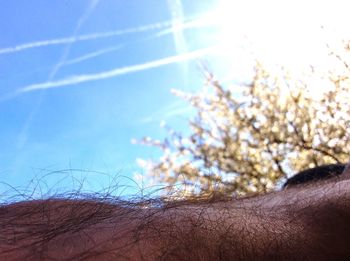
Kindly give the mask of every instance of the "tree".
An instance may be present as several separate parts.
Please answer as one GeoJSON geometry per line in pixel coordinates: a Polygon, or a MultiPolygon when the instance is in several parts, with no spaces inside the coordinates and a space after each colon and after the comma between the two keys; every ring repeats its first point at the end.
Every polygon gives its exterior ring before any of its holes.
{"type": "Polygon", "coordinates": [[[232,89],[226,88],[209,73],[207,77],[209,85],[205,86],[199,93],[191,94],[176,91],[175,94],[186,100],[196,110],[196,116],[188,122],[192,133],[186,136],[165,126],[168,130],[168,136],[162,141],[143,137],[142,144],[159,147],[162,151],[162,156],[158,162],[148,161],[146,170],[149,175],[173,187],[174,185],[181,184],[179,188],[185,195],[210,195],[214,193],[229,195],[243,195],[253,192],[264,192],[271,191],[290,174],[307,168],[335,162],[348,162],[350,153],[350,115],[350,106],[349,63],[345,58],[350,54],[347,42],[341,53],[331,52],[332,69],[320,74],[313,69],[302,78],[296,79],[283,69],[273,75],[260,62],[255,65],[255,75],[251,83],[241,86],[243,90],[242,95],[233,95],[232,89]],[[314,92],[310,86],[315,87],[315,79],[322,85],[328,86],[327,90],[314,92]]]}

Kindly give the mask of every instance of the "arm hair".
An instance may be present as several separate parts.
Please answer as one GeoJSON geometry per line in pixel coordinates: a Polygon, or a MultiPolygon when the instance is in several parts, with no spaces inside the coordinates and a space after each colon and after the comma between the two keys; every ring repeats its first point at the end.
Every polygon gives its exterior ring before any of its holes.
{"type": "Polygon", "coordinates": [[[199,200],[195,199],[179,202],[169,202],[159,206],[121,201],[108,202],[99,200],[74,200],[54,199],[23,202],[1,206],[0,211],[0,260],[277,260],[311,260],[348,259],[350,255],[350,180],[333,178],[328,181],[259,196],[240,199],[199,200]]]}

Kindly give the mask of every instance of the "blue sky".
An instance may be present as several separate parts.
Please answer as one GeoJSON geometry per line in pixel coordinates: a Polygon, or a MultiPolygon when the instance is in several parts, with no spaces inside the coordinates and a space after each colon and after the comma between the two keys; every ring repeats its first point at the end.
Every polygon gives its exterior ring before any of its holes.
{"type": "Polygon", "coordinates": [[[188,91],[199,91],[204,81],[203,77],[198,68],[198,58],[208,61],[212,70],[225,82],[229,83],[246,79],[254,57],[268,58],[271,63],[283,62],[296,67],[319,59],[318,53],[322,48],[320,39],[325,37],[324,31],[320,32],[321,25],[326,27],[330,34],[342,32],[339,26],[345,24],[338,12],[347,10],[342,4],[328,2],[319,5],[286,2],[281,4],[267,2],[263,5],[257,1],[171,0],[127,0],[40,0],[26,1],[0,1],[0,181],[15,186],[26,186],[33,179],[42,179],[47,188],[59,185],[69,188],[77,185],[73,182],[84,181],[93,191],[108,185],[115,174],[126,176],[119,182],[123,185],[134,185],[130,179],[138,169],[135,160],[139,158],[158,158],[159,152],[150,148],[131,144],[131,139],[146,136],[158,138],[165,134],[158,124],[163,120],[176,129],[186,131],[186,123],[190,113],[189,107],[169,91],[173,88],[188,91]],[[326,14],[335,12],[339,15],[333,18],[326,14]],[[298,12],[297,20],[291,9],[298,12]],[[71,169],[67,172],[50,172],[71,169]],[[309,19],[311,11],[314,19],[309,19]]]}

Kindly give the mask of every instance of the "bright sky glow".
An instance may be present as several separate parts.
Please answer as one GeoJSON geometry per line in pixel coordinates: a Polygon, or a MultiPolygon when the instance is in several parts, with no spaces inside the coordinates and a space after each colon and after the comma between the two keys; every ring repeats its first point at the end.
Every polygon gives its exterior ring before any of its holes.
{"type": "MultiPolygon", "coordinates": [[[[186,118],[190,111],[186,104],[170,93],[172,88],[188,91],[198,90],[204,81],[198,69],[198,59],[204,59],[219,79],[228,84],[250,78],[253,60],[259,58],[272,67],[278,64],[285,64],[298,73],[312,63],[322,68],[328,65],[326,43],[333,44],[344,38],[349,39],[348,1],[314,1],[204,0],[200,1],[182,0],[157,1],[153,0],[78,0],[72,1],[50,0],[17,1],[0,1],[0,72],[0,180],[13,186],[25,186],[32,180],[50,172],[65,169],[80,169],[89,171],[56,172],[45,177],[46,190],[62,181],[62,186],[70,188],[79,183],[75,175],[80,175],[90,189],[95,190],[108,185],[114,175],[118,174],[125,177],[123,181],[127,186],[136,186],[130,179],[138,169],[135,159],[160,157],[157,151],[131,144],[131,139],[145,136],[160,137],[164,134],[158,124],[163,120],[175,129],[186,130],[186,118]]],[[[133,191],[128,187],[124,193],[133,191]]]]}

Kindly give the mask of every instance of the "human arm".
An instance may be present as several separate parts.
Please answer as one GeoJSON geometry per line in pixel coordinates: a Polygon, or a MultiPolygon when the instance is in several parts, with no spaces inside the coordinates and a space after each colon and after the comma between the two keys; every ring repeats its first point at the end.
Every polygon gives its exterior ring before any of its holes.
{"type": "Polygon", "coordinates": [[[68,200],[56,199],[24,202],[3,206],[0,210],[0,260],[7,260],[269,260],[274,259],[315,260],[342,259],[350,256],[350,192],[350,180],[345,176],[341,178],[336,177],[329,180],[265,195],[240,199],[201,200],[195,199],[179,202],[170,202],[155,206],[155,204],[134,204],[130,202],[99,200],[68,200]]]}

